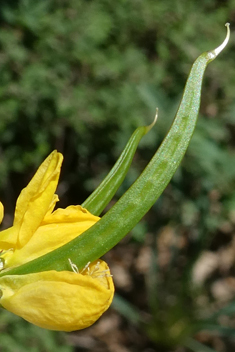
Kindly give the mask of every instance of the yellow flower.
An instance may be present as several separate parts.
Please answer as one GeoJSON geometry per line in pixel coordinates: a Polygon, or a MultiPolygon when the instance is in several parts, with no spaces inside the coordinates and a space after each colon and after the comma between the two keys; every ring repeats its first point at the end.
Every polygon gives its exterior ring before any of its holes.
{"type": "MultiPolygon", "coordinates": [[[[0,278],[0,305],[30,322],[41,327],[54,330],[72,331],[87,327],[94,323],[110,305],[114,294],[113,282],[107,264],[101,260],[89,264],[79,273],[74,264],[68,259],[68,266],[72,270],[58,272],[54,270],[22,275],[7,275],[7,269],[21,265],[54,250],[77,237],[98,221],[99,217],[93,215],[80,206],[70,206],[65,209],[58,209],[53,212],[58,197],[54,194],[57,187],[63,156],[55,150],[42,164],[26,188],[22,190],[16,205],[13,226],[0,233],[0,269],[6,274],[0,278]]],[[[0,223],[3,217],[3,207],[0,202],[0,223]]]]}

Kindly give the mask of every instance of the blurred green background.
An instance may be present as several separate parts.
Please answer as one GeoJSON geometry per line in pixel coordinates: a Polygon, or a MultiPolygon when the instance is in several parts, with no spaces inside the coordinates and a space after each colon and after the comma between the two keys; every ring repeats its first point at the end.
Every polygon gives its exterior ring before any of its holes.
{"type": "Polygon", "coordinates": [[[170,126],[181,97],[186,79],[193,61],[204,51],[214,49],[222,42],[226,34],[225,23],[230,21],[232,34],[228,47],[207,69],[203,86],[201,109],[197,128],[185,158],[169,186],[153,208],[128,236],[106,256],[114,276],[117,292],[113,306],[92,328],[77,333],[63,334],[39,329],[2,310],[0,314],[0,352],[41,351],[163,352],[212,351],[230,352],[235,350],[235,186],[235,93],[234,46],[235,0],[178,1],[134,0],[127,1],[89,0],[0,0],[0,198],[5,207],[4,228],[11,225],[16,200],[20,191],[27,183],[43,159],[54,149],[58,149],[65,157],[58,191],[61,207],[82,203],[111,168],[134,129],[152,122],[157,106],[159,110],[158,122],[151,132],[142,140],[131,169],[113,202],[120,197],[141,172],[161,142],[170,126]]]}

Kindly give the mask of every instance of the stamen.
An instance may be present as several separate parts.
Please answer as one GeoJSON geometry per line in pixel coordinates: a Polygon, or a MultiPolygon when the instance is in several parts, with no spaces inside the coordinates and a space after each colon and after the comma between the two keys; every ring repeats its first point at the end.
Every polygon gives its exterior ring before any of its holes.
{"type": "Polygon", "coordinates": [[[90,266],[91,262],[88,262],[83,269],[82,269],[80,273],[79,270],[77,266],[72,262],[70,258],[68,258],[69,263],[73,272],[79,274],[87,275],[92,277],[95,278],[112,277],[112,275],[106,273],[109,272],[109,269],[104,270],[100,270],[100,261],[98,261],[91,271],[90,266]]]}
{"type": "MultiPolygon", "coordinates": [[[[88,269],[88,275],[94,278],[100,278],[107,277],[111,277],[112,275],[106,273],[109,272],[109,269],[104,270],[100,270],[100,261],[98,261],[94,267],[93,270],[89,271],[88,269]]],[[[89,267],[88,268],[89,270],[89,267]]]]}
{"type": "Polygon", "coordinates": [[[89,266],[91,262],[88,262],[83,269],[82,268],[81,275],[85,270],[89,270],[87,271],[90,272],[90,270],[89,266]]]}
{"type": "Polygon", "coordinates": [[[105,274],[103,275],[104,274],[96,276],[95,277],[95,278],[99,278],[108,277],[113,277],[113,275],[109,274],[105,274]]]}
{"type": "Polygon", "coordinates": [[[98,261],[92,271],[91,272],[90,274],[92,277],[94,273],[98,271],[99,271],[99,269],[100,261],[98,261]]]}
{"type": "Polygon", "coordinates": [[[0,258],[0,271],[2,271],[4,269],[5,265],[5,260],[2,258],[0,258]]]}
{"type": "Polygon", "coordinates": [[[79,270],[77,266],[75,265],[77,264],[72,263],[71,259],[69,257],[68,260],[70,264],[71,268],[74,273],[79,273],[79,270]]]}

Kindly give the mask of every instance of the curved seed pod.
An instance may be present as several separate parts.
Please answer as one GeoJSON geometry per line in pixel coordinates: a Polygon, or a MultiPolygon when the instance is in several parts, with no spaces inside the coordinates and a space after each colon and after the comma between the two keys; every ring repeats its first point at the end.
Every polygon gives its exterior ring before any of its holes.
{"type": "Polygon", "coordinates": [[[99,216],[109,202],[113,197],[119,187],[122,183],[128,171],[130,166],[136,150],[140,141],[145,134],[152,128],[155,123],[157,119],[157,113],[152,124],[148,126],[143,126],[136,129],[130,138],[123,151],[115,164],[108,174],[98,187],[94,191],[83,203],[82,206],[95,215],[99,216]]]}
{"type": "Polygon", "coordinates": [[[194,63],[189,74],[182,99],[174,121],[167,135],[153,158],[139,177],[130,188],[110,210],[104,215],[102,219],[74,240],[48,254],[38,258],[28,263],[1,273],[0,276],[16,274],[23,274],[54,269],[58,271],[65,270],[69,270],[68,265],[68,257],[80,270],[90,261],[94,261],[99,258],[108,251],[115,245],[137,224],[159,197],[171,179],[180,163],[187,149],[195,127],[200,103],[202,80],[207,64],[214,60],[219,53],[224,49],[229,39],[229,24],[226,24],[227,28],[227,35],[223,43],[217,48],[211,51],[201,54],[194,63]]]}

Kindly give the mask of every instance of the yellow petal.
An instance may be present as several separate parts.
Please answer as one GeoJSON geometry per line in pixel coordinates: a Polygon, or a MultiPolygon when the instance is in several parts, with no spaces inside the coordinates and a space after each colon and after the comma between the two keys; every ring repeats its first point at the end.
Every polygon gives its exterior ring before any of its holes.
{"type": "Polygon", "coordinates": [[[1,225],[4,215],[4,208],[2,203],[0,201],[0,223],[1,225]]]}
{"type": "Polygon", "coordinates": [[[113,279],[109,276],[108,265],[101,260],[99,266],[100,271],[96,272],[94,268],[97,266],[97,262],[92,264],[90,268],[90,273],[94,270],[94,275],[87,275],[66,271],[61,272],[53,271],[44,272],[25,275],[7,276],[0,278],[0,287],[2,295],[0,300],[0,304],[5,308],[13,313],[38,326],[52,330],[71,331],[82,329],[91,325],[107,310],[111,303],[114,292],[113,279]]]}
{"type": "Polygon", "coordinates": [[[48,210],[45,216],[50,215],[53,211],[56,204],[59,200],[58,196],[59,195],[55,194],[54,193],[53,198],[50,205],[49,204],[48,210]]]}
{"type": "Polygon", "coordinates": [[[100,218],[91,214],[85,209],[80,206],[70,206],[65,209],[58,209],[54,212],[46,216],[40,226],[25,245],[25,246],[14,251],[8,251],[2,256],[5,261],[5,268],[21,265],[45,254],[67,243],[77,237],[97,222],[100,218]]]}
{"type": "Polygon", "coordinates": [[[56,151],[53,151],[41,165],[27,187],[23,189],[18,198],[16,205],[15,216],[13,225],[13,229],[9,231],[5,231],[0,234],[0,248],[10,247],[14,247],[20,248],[25,245],[36,230],[45,216],[53,202],[55,192],[58,182],[63,156],[56,151]],[[1,242],[4,244],[1,246],[1,242]]]}
{"type": "MultiPolygon", "coordinates": [[[[0,232],[0,251],[3,250],[7,250],[13,247],[12,246],[10,243],[6,242],[2,242],[1,239],[4,238],[12,238],[17,237],[17,233],[13,227],[11,227],[5,230],[0,232]]],[[[4,208],[1,202],[0,203],[0,222],[1,224],[4,214],[4,208]]]]}

